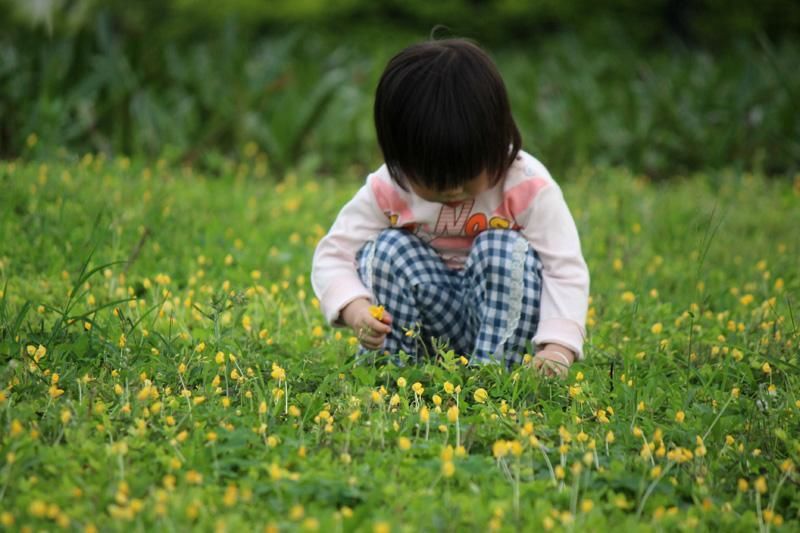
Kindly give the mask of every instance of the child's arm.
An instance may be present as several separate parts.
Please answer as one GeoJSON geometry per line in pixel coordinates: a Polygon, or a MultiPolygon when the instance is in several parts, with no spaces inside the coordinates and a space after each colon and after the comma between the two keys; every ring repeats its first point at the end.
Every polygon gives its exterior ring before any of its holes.
{"type": "Polygon", "coordinates": [[[566,369],[572,362],[583,358],[584,327],[588,305],[589,283],[589,272],[582,254],[577,228],[559,187],[554,181],[546,180],[550,182],[540,190],[530,206],[524,213],[523,233],[537,252],[542,262],[542,291],[539,327],[533,340],[538,349],[536,358],[550,360],[557,369],[566,369]]]}
{"type": "Polygon", "coordinates": [[[362,283],[357,273],[356,256],[358,251],[366,242],[375,238],[379,232],[389,226],[389,218],[377,207],[369,180],[341,210],[329,232],[318,244],[313,257],[311,279],[312,285],[319,300],[321,309],[329,324],[345,325],[340,312],[349,304],[357,299],[372,300],[372,294],[362,283]]]}

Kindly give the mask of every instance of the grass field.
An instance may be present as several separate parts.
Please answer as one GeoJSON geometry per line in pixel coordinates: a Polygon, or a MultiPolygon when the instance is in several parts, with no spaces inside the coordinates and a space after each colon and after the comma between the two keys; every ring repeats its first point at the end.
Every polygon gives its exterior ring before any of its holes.
{"type": "Polygon", "coordinates": [[[790,530],[800,529],[800,382],[799,333],[800,177],[766,180],[747,174],[717,172],[655,184],[621,170],[586,170],[561,181],[580,230],[593,281],[587,359],[573,366],[566,381],[542,380],[524,366],[510,373],[492,367],[472,368],[458,354],[446,353],[422,366],[353,365],[354,341],[349,332],[325,327],[308,281],[312,249],[359,183],[326,181],[291,175],[277,183],[264,158],[250,150],[251,160],[228,166],[224,180],[194,175],[191,170],[85,156],[81,161],[0,163],[0,529],[55,530],[313,530],[328,531],[505,530],[790,530]]]}

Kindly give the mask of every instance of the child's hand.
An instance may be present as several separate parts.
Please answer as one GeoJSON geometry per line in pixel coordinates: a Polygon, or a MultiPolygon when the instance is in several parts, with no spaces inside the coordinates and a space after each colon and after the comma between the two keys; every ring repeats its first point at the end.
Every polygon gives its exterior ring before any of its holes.
{"type": "Polygon", "coordinates": [[[340,314],[342,319],[354,332],[360,343],[364,348],[372,350],[378,349],[383,345],[386,335],[390,333],[392,318],[389,313],[381,308],[382,313],[374,312],[371,302],[365,298],[358,298],[343,308],[340,314]]]}
{"type": "Polygon", "coordinates": [[[549,377],[558,377],[563,378],[568,374],[569,368],[574,361],[575,355],[570,349],[555,343],[545,345],[535,356],[533,362],[533,366],[541,375],[549,377]]]}

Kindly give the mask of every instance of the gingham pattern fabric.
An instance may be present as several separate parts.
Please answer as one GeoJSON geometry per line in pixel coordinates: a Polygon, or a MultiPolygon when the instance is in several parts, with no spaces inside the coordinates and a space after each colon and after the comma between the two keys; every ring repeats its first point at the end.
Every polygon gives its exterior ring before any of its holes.
{"type": "Polygon", "coordinates": [[[402,351],[418,359],[433,353],[432,337],[446,343],[459,355],[466,355],[472,363],[497,362],[509,367],[519,363],[537,329],[542,288],[541,263],[536,253],[522,235],[513,230],[487,230],[476,237],[463,270],[452,270],[445,265],[433,248],[405,230],[389,229],[381,232],[376,239],[365,244],[357,254],[358,270],[362,282],[372,291],[376,304],[384,306],[393,317],[392,333],[386,337],[383,350],[394,355],[402,351]],[[408,330],[417,331],[416,335],[405,335],[408,330]]]}

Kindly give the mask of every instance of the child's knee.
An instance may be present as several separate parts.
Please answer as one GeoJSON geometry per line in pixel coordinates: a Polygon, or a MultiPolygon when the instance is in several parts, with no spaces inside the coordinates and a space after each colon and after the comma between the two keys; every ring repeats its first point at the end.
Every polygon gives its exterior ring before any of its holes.
{"type": "Polygon", "coordinates": [[[510,259],[516,248],[526,251],[528,244],[524,237],[517,231],[509,230],[488,230],[481,233],[474,239],[471,251],[472,261],[485,264],[492,258],[501,258],[506,257],[510,259]]]}
{"type": "Polygon", "coordinates": [[[418,238],[407,231],[399,229],[390,228],[381,231],[376,238],[374,242],[375,252],[376,257],[380,256],[390,258],[395,254],[400,253],[409,246],[413,246],[418,238]]]}

